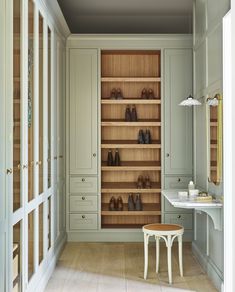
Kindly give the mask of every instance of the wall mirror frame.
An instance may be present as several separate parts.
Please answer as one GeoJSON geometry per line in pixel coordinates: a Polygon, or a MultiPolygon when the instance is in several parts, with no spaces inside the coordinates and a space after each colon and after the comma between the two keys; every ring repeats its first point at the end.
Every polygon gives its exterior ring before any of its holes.
{"type": "Polygon", "coordinates": [[[218,93],[214,94],[216,95],[209,96],[206,100],[207,105],[208,109],[208,182],[214,184],[218,186],[223,180],[223,151],[222,147],[223,143],[223,102],[222,95],[218,93]]]}

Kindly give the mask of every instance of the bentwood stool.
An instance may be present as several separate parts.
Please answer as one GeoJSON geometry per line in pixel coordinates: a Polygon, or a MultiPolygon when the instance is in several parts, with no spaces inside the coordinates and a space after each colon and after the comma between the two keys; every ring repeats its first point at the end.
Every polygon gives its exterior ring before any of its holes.
{"type": "Polygon", "coordinates": [[[160,246],[159,241],[161,237],[165,241],[167,249],[168,274],[169,279],[169,283],[172,284],[172,268],[171,249],[173,242],[176,237],[178,238],[179,265],[180,271],[180,276],[183,277],[183,273],[182,250],[182,236],[184,232],[184,228],[180,225],[172,224],[157,224],[150,224],[143,226],[144,238],[144,279],[148,278],[147,277],[148,263],[148,245],[150,236],[154,236],[156,240],[156,274],[159,270],[159,264],[160,246]]]}

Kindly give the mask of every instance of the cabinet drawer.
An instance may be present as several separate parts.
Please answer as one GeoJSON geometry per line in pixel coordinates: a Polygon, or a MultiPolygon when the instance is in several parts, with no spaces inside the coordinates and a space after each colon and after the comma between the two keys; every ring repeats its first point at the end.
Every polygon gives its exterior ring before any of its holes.
{"type": "Polygon", "coordinates": [[[188,188],[188,184],[191,179],[192,181],[192,177],[190,176],[177,176],[173,177],[165,177],[165,189],[186,189],[188,188]]]}
{"type": "Polygon", "coordinates": [[[70,180],[70,193],[96,193],[97,191],[97,178],[95,177],[87,177],[83,176],[85,177],[71,177],[70,180]]]}
{"type": "Polygon", "coordinates": [[[186,209],[175,207],[171,204],[169,202],[166,198],[163,197],[162,199],[164,200],[164,211],[167,212],[182,213],[186,213],[184,212],[188,213],[190,209],[186,209]]]}
{"type": "Polygon", "coordinates": [[[70,212],[79,212],[90,211],[97,212],[97,196],[82,196],[78,195],[80,196],[70,196],[70,212]]]}
{"type": "Polygon", "coordinates": [[[193,225],[192,218],[192,214],[184,214],[178,213],[176,214],[165,214],[164,219],[165,217],[165,219],[164,223],[173,224],[177,224],[181,225],[186,229],[192,229],[193,225]]]}
{"type": "Polygon", "coordinates": [[[70,229],[73,230],[84,230],[97,229],[97,214],[89,214],[83,213],[85,214],[70,214],[70,229]]]}

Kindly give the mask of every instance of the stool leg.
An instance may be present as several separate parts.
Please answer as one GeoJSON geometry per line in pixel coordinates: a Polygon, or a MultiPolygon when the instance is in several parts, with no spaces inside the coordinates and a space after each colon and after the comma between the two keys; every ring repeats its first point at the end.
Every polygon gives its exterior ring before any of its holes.
{"type": "Polygon", "coordinates": [[[158,273],[159,269],[159,264],[160,258],[159,260],[160,250],[159,237],[156,237],[156,273],[158,273]]]}
{"type": "Polygon", "coordinates": [[[178,246],[179,260],[180,276],[183,277],[183,268],[182,253],[182,235],[179,235],[178,238],[178,246]]]}
{"type": "Polygon", "coordinates": [[[144,277],[145,281],[147,277],[148,263],[148,237],[150,237],[146,234],[144,234],[144,277]]]}
{"type": "Polygon", "coordinates": [[[171,255],[171,235],[168,235],[167,238],[167,255],[168,267],[168,271],[169,283],[172,284],[172,270],[171,255]]]}

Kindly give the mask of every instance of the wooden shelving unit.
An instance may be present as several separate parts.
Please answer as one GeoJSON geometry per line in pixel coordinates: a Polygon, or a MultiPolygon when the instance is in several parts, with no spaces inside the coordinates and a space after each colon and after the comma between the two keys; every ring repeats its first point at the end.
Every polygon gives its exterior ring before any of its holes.
{"type": "Polygon", "coordinates": [[[161,222],[161,113],[161,76],[160,51],[135,51],[114,50],[110,51],[102,51],[101,58],[101,159],[101,222],[102,228],[140,228],[145,224],[156,222],[161,222]],[[143,206],[142,211],[128,211],[128,198],[130,194],[140,194],[143,206]],[[116,198],[121,195],[124,205],[123,211],[109,211],[109,202],[112,196],[116,198]],[[113,157],[116,148],[118,149],[121,161],[120,166],[107,166],[107,156],[109,150],[113,151],[113,157]],[[150,144],[138,144],[138,133],[140,129],[145,130],[150,130],[152,140],[150,144]],[[129,122],[125,121],[125,110],[128,105],[131,107],[135,106],[138,118],[135,122],[129,122]],[[137,180],[140,175],[144,176],[149,176],[151,181],[151,188],[137,188],[137,180]],[[123,99],[110,99],[110,93],[113,88],[120,88],[123,95],[123,99]],[[153,90],[154,94],[154,98],[148,99],[141,98],[141,93],[144,88],[153,90]]]}

